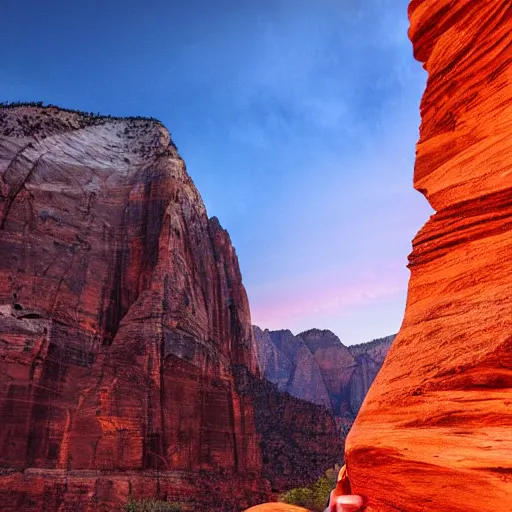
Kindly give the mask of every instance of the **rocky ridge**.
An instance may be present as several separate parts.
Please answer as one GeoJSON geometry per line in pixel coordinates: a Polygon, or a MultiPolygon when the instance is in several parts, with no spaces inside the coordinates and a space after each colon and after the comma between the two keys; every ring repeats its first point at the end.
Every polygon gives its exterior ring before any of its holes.
{"type": "Polygon", "coordinates": [[[277,385],[279,389],[299,398],[331,408],[336,418],[340,429],[345,435],[357,414],[366,394],[381,366],[394,338],[390,336],[354,346],[345,347],[337,336],[328,330],[311,329],[295,336],[288,330],[275,331],[263,330],[253,325],[260,374],[277,385]]]}

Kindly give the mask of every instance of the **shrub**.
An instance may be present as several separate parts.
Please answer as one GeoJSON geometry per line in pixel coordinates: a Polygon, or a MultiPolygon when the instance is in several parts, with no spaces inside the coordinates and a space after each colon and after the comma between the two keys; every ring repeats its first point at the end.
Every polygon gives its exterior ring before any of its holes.
{"type": "Polygon", "coordinates": [[[147,499],[140,500],[133,500],[127,503],[124,508],[126,512],[181,512],[182,510],[181,506],[179,503],[163,501],[159,500],[147,499]]]}
{"type": "Polygon", "coordinates": [[[313,484],[311,486],[292,489],[286,492],[280,496],[280,500],[286,503],[304,507],[314,512],[323,512],[325,508],[327,501],[331,491],[336,485],[336,479],[339,468],[329,470],[313,484]]]}
{"type": "Polygon", "coordinates": [[[63,108],[53,104],[45,104],[41,101],[37,102],[30,102],[17,101],[13,102],[0,102],[0,109],[6,109],[20,107],[36,107],[48,109],[49,108],[55,108],[63,112],[75,113],[76,114],[92,121],[113,120],[123,120],[150,121],[161,125],[161,122],[153,117],[139,116],[134,116],[120,117],[108,115],[103,115],[99,112],[96,113],[92,112],[86,112],[75,109],[71,109],[63,108]]]}

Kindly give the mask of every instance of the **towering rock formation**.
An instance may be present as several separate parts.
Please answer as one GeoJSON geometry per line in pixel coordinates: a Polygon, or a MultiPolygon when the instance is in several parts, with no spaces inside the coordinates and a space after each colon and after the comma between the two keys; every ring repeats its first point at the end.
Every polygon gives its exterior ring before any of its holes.
{"type": "Polygon", "coordinates": [[[288,330],[277,331],[261,330],[258,326],[253,326],[254,335],[260,372],[266,378],[277,385],[279,389],[308,401],[332,408],[342,432],[346,432],[357,414],[366,394],[381,366],[394,338],[394,335],[353,346],[345,347],[337,336],[328,330],[311,329],[295,336],[288,330]]]}
{"type": "Polygon", "coordinates": [[[405,317],[401,329],[347,439],[347,458],[353,491],[368,496],[368,511],[389,512],[398,510],[450,512],[507,511],[512,510],[512,82],[512,3],[508,0],[457,1],[413,0],[409,6],[410,32],[416,57],[430,74],[421,105],[422,119],[413,186],[424,194],[436,212],[415,237],[409,266],[411,273],[405,317]]]}
{"type": "Polygon", "coordinates": [[[253,330],[256,347],[258,365],[261,375],[271,382],[276,384],[279,390],[286,391],[288,390],[289,383],[293,368],[292,360],[288,357],[275,345],[271,336],[271,332],[267,329],[263,330],[257,326],[253,326],[253,330]]]}
{"type": "MultiPolygon", "coordinates": [[[[261,476],[268,464],[263,458],[253,398],[246,386],[239,392],[232,368],[243,369],[254,380],[259,381],[248,303],[231,240],[215,218],[209,219],[202,201],[164,127],[154,120],[105,118],[52,108],[20,106],[0,109],[0,411],[0,508],[4,510],[85,512],[117,506],[130,495],[159,497],[196,503],[206,510],[234,510],[270,497],[270,483],[261,476]]],[[[312,479],[324,468],[326,458],[336,461],[337,443],[311,471],[312,479]]],[[[335,430],[327,419],[321,435],[335,439],[335,430]]],[[[277,390],[269,389],[267,396],[279,396],[277,390]]],[[[301,421],[312,423],[306,412],[301,421]]],[[[305,445],[309,439],[298,436],[305,445]]]]}

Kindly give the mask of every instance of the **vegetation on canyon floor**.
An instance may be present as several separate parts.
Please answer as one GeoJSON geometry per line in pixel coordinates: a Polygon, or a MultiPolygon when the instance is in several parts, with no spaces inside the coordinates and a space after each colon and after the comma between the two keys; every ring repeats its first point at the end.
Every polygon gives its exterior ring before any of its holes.
{"type": "Polygon", "coordinates": [[[280,496],[280,500],[286,503],[304,507],[308,509],[312,512],[323,512],[325,508],[330,493],[335,486],[339,467],[335,467],[326,471],[317,481],[308,487],[293,488],[280,496]]]}
{"type": "Polygon", "coordinates": [[[175,502],[170,502],[158,500],[148,499],[144,499],[140,500],[134,500],[127,503],[124,508],[125,512],[182,512],[182,508],[180,504],[175,502]]]}

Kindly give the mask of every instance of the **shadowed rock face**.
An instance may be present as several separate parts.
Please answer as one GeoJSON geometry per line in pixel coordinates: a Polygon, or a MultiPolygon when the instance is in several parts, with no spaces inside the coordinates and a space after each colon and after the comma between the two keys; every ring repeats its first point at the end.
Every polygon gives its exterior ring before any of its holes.
{"type": "Polygon", "coordinates": [[[356,416],[371,386],[381,367],[395,337],[395,334],[366,343],[350,346],[347,348],[355,360],[356,366],[350,381],[349,402],[350,408],[356,416]]]}
{"type": "MultiPolygon", "coordinates": [[[[245,390],[242,397],[234,381],[233,366],[244,368],[253,379],[259,380],[247,297],[242,284],[237,258],[228,235],[215,218],[209,219],[201,199],[166,129],[156,121],[137,119],[104,119],[52,108],[20,107],[0,109],[0,418],[0,499],[14,510],[57,510],[90,511],[101,505],[107,510],[129,496],[158,496],[179,501],[194,501],[209,510],[233,510],[270,498],[270,483],[262,477],[264,465],[252,395],[245,390]]],[[[311,469],[313,474],[326,468],[324,459],[311,469]]],[[[335,430],[325,429],[323,437],[335,439],[335,430]]],[[[336,461],[336,455],[331,451],[329,466],[336,461]]],[[[298,434],[296,442],[309,442],[298,434]]]]}
{"type": "Polygon", "coordinates": [[[263,457],[263,475],[271,481],[273,491],[278,491],[311,484],[329,468],[340,461],[343,451],[344,442],[337,432],[336,421],[331,409],[321,405],[298,399],[288,393],[280,392],[275,385],[264,379],[255,377],[243,366],[237,366],[234,370],[237,388],[243,397],[249,396],[254,404],[256,427],[261,436],[261,446],[263,457]]]}
{"type": "Polygon", "coordinates": [[[512,4],[507,0],[460,1],[414,0],[410,5],[410,35],[416,55],[430,75],[421,105],[422,120],[414,177],[414,186],[423,193],[436,211],[414,239],[410,263],[411,275],[404,323],[370,391],[347,440],[346,454],[353,491],[369,496],[368,511],[425,510],[425,506],[440,512],[511,511],[512,505],[512,257],[512,4]]]}
{"type": "Polygon", "coordinates": [[[253,326],[254,337],[257,349],[257,358],[259,367],[261,374],[271,382],[276,384],[279,390],[286,391],[290,380],[293,368],[293,359],[286,356],[274,343],[269,330],[263,330],[256,326],[253,326]]]}
{"type": "Polygon", "coordinates": [[[340,427],[346,430],[354,419],[371,385],[383,362],[394,336],[390,336],[347,348],[341,342],[331,331],[314,329],[295,336],[288,330],[277,331],[261,330],[258,326],[253,326],[259,366],[261,374],[266,378],[277,385],[279,389],[299,398],[331,408],[336,416],[340,427]]]}
{"type": "Polygon", "coordinates": [[[350,352],[331,331],[325,330],[312,329],[299,334],[312,353],[321,371],[329,394],[331,398],[332,406],[336,416],[344,418],[349,418],[357,412],[349,409],[350,395],[349,397],[351,379],[356,367],[355,359],[350,352]]]}
{"type": "Polygon", "coordinates": [[[258,326],[253,326],[258,359],[261,375],[276,384],[279,389],[304,400],[331,408],[331,400],[322,375],[313,355],[304,342],[300,337],[295,337],[289,330],[277,331],[261,330],[258,326]]]}

